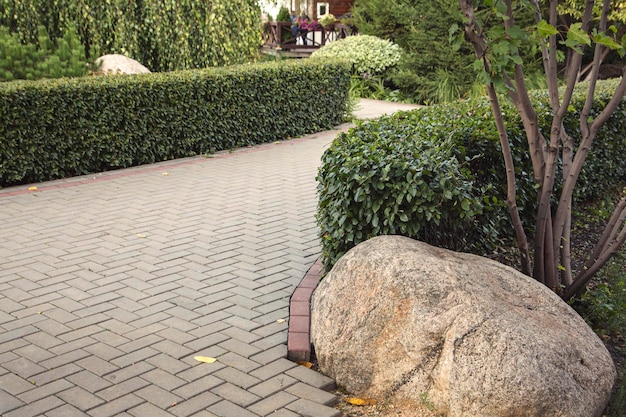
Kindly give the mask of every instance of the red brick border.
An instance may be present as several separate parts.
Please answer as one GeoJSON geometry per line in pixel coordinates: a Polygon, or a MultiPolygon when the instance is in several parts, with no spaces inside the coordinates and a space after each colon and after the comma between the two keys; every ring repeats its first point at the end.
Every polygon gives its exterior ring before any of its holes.
{"type": "Polygon", "coordinates": [[[311,357],[310,326],[310,319],[311,311],[310,304],[312,295],[319,282],[322,269],[321,259],[317,259],[316,261],[307,272],[300,283],[295,290],[290,299],[288,334],[288,359],[295,361],[309,361],[311,357]]]}

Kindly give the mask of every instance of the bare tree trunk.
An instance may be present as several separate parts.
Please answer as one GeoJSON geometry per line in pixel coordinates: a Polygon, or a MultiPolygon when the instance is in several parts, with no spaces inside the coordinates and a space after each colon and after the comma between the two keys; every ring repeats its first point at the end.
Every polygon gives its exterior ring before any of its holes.
{"type": "MultiPolygon", "coordinates": [[[[558,267],[560,272],[560,276],[559,280],[561,285],[566,287],[572,284],[573,280],[571,265],[571,221],[572,199],[570,198],[567,211],[568,215],[565,220],[565,226],[563,230],[563,236],[561,237],[559,246],[561,263],[558,267]]],[[[563,169],[563,175],[564,177],[568,176],[571,170],[573,159],[573,138],[565,133],[565,139],[562,141],[563,145],[562,157],[563,169]]]]}
{"type": "MultiPolygon", "coordinates": [[[[514,163],[508,139],[506,128],[504,124],[500,105],[494,85],[490,84],[487,88],[493,113],[497,128],[505,164],[507,179],[507,203],[514,228],[518,245],[520,252],[520,260],[522,272],[528,275],[531,273],[529,252],[527,240],[516,202],[516,189],[515,170],[514,163]]],[[[475,31],[476,23],[471,1],[460,0],[460,5],[463,12],[468,19],[468,23],[465,29],[467,35],[472,41],[477,58],[482,59],[486,71],[491,72],[488,63],[484,58],[485,46],[485,41],[477,31],[475,31]]],[[[507,2],[510,7],[510,1],[507,2]]]]}
{"type": "MultiPolygon", "coordinates": [[[[587,98],[580,116],[581,141],[575,154],[573,138],[567,134],[563,123],[572,99],[574,88],[578,82],[582,61],[582,53],[569,54],[563,98],[559,97],[557,57],[557,36],[550,36],[548,42],[542,42],[543,63],[547,78],[553,117],[548,142],[538,127],[536,112],[529,98],[521,65],[515,65],[513,82],[505,72],[501,75],[509,88],[508,93],[519,113],[526,133],[535,179],[538,186],[538,205],[534,246],[534,278],[556,291],[563,289],[562,296],[565,300],[580,292],[589,280],[611,257],[626,240],[626,196],[621,200],[585,268],[574,279],[571,267],[571,239],[573,191],[589,150],[599,130],[618,107],[626,92],[626,76],[623,77],[610,101],[593,121],[589,121],[600,64],[606,55],[602,45],[596,43],[587,98]],[[560,155],[563,162],[563,188],[553,217],[552,213],[552,199],[556,182],[556,172],[560,155]]],[[[487,87],[501,143],[507,171],[507,201],[522,255],[522,269],[529,267],[526,236],[520,221],[515,199],[515,180],[513,162],[499,103],[494,84],[490,83],[487,87]]],[[[459,0],[460,7],[467,20],[465,32],[485,70],[489,75],[492,70],[488,55],[489,47],[487,36],[476,20],[473,0],[459,0]]],[[[595,0],[585,0],[585,8],[581,29],[589,34],[595,0]]],[[[513,28],[514,24],[511,0],[499,0],[507,9],[504,25],[507,30],[513,28]]],[[[610,0],[604,0],[599,32],[606,32],[610,0]]],[[[550,0],[549,7],[550,12],[549,23],[557,28],[557,12],[558,0],[550,0]]],[[[536,20],[541,21],[541,1],[530,0],[536,9],[536,20]]]]}
{"type": "Polygon", "coordinates": [[[527,240],[516,202],[516,183],[514,162],[508,139],[506,128],[504,124],[500,106],[495,88],[491,83],[487,88],[498,131],[505,164],[507,180],[507,203],[514,228],[520,256],[521,271],[527,275],[531,274],[529,250],[527,240]]]}

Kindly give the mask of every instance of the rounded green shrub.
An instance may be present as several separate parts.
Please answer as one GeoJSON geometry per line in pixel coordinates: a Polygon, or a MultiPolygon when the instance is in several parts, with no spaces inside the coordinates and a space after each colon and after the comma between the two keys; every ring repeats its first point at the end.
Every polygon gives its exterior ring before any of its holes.
{"type": "MultiPolygon", "coordinates": [[[[504,243],[514,237],[506,203],[506,177],[499,139],[488,99],[474,99],[423,108],[363,123],[345,133],[340,134],[323,156],[318,175],[318,220],[325,268],[330,269],[339,257],[358,243],[380,234],[399,234],[421,240],[436,246],[488,256],[500,253],[504,243]]],[[[593,199],[626,178],[626,160],[622,156],[626,126],[626,103],[622,104],[598,135],[581,173],[574,197],[578,201],[593,199]]],[[[515,164],[517,183],[517,203],[525,228],[532,232],[536,211],[536,190],[523,127],[514,106],[504,103],[503,113],[515,164]]],[[[551,111],[549,98],[545,92],[534,92],[532,96],[542,131],[549,132],[551,111]]],[[[585,92],[581,90],[576,92],[565,123],[577,142],[578,111],[584,106],[585,92]]],[[[609,99],[617,84],[613,81],[599,84],[593,111],[598,112],[609,99]]]]}
{"type": "Polygon", "coordinates": [[[360,75],[365,74],[374,75],[378,75],[382,74],[399,63],[402,55],[402,49],[397,45],[390,41],[373,36],[362,35],[360,36],[352,36],[333,42],[327,44],[311,55],[311,59],[342,59],[350,62],[353,66],[353,73],[360,75]]]}
{"type": "Polygon", "coordinates": [[[340,134],[329,149],[324,153],[318,175],[319,203],[317,217],[320,229],[325,267],[329,269],[346,251],[360,242],[381,234],[400,234],[458,250],[466,249],[468,233],[450,234],[449,230],[470,231],[476,227],[475,216],[483,211],[483,202],[475,197],[482,191],[477,189],[468,169],[455,156],[453,150],[454,143],[449,140],[439,141],[420,136],[404,118],[412,116],[406,112],[360,125],[347,133],[340,134]]]}

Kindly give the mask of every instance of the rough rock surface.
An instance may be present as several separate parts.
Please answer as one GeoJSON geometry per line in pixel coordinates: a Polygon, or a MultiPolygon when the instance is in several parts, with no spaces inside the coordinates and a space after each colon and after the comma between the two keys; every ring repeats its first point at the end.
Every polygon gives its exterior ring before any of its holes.
{"type": "Polygon", "coordinates": [[[455,253],[399,236],[381,236],[360,244],[345,255],[322,281],[314,293],[311,332],[320,369],[354,394],[385,400],[391,396],[426,400],[433,403],[439,412],[449,416],[514,417],[531,416],[599,416],[609,398],[616,373],[611,357],[603,344],[577,313],[547,288],[515,270],[493,261],[472,255],[455,253]]]}
{"type": "Polygon", "coordinates": [[[137,61],[120,54],[108,54],[110,55],[105,55],[96,59],[96,64],[102,63],[101,64],[97,71],[97,74],[107,75],[110,74],[131,74],[150,73],[150,70],[137,61]]]}

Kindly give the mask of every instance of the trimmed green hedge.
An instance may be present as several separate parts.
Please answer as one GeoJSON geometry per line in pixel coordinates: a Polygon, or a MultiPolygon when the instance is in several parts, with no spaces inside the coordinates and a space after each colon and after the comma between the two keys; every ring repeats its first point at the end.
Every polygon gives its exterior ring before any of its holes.
{"type": "Polygon", "coordinates": [[[350,69],[348,64],[337,62],[280,61],[282,62],[156,74],[122,75],[52,80],[8,82],[0,84],[0,186],[43,181],[178,158],[294,137],[330,128],[343,122],[347,110],[350,69]]]}
{"type": "MultiPolygon", "coordinates": [[[[327,271],[351,247],[374,236],[385,234],[400,234],[421,240],[440,247],[486,255],[497,253],[504,243],[513,237],[506,201],[506,175],[496,128],[488,101],[484,98],[429,107],[385,117],[362,124],[339,136],[324,154],[318,176],[319,203],[317,217],[320,228],[324,262],[327,271]]],[[[626,177],[626,160],[623,156],[626,130],[626,103],[623,103],[598,136],[581,174],[575,196],[578,201],[596,198],[626,177]]],[[[503,111],[516,166],[518,207],[526,229],[532,231],[536,209],[536,192],[523,127],[513,105],[504,104],[503,111]]],[[[549,98],[545,92],[534,92],[533,97],[542,130],[548,133],[551,120],[549,98]]],[[[565,123],[571,133],[578,132],[578,114],[584,103],[584,90],[576,93],[565,123]]],[[[596,94],[595,111],[608,101],[617,84],[612,81],[601,83],[596,94]]]]}

